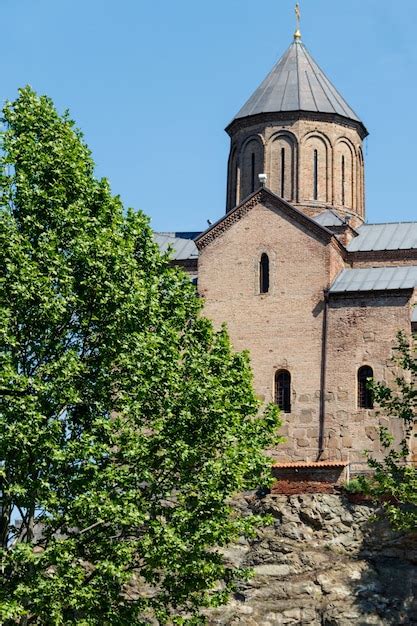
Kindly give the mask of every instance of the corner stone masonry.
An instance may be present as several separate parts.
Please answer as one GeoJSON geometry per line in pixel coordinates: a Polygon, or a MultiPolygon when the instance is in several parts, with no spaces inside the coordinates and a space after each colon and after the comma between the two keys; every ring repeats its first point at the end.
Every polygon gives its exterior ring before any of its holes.
{"type": "Polygon", "coordinates": [[[352,504],[342,495],[310,494],[293,496],[271,495],[261,498],[251,495],[240,498],[237,505],[248,516],[253,512],[273,515],[274,524],[261,530],[256,538],[250,542],[244,540],[225,552],[228,562],[236,566],[253,568],[255,575],[249,582],[242,584],[229,605],[210,614],[209,626],[269,626],[288,625],[323,626],[362,626],[367,624],[396,626],[417,624],[417,535],[401,535],[392,532],[383,521],[375,521],[375,507],[365,504],[352,504]]]}

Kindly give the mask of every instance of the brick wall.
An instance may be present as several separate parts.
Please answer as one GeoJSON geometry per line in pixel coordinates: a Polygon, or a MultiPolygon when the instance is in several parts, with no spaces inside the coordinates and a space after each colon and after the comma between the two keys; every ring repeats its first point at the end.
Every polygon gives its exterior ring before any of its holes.
{"type": "MultiPolygon", "coordinates": [[[[252,176],[251,163],[248,153],[248,146],[263,146],[263,170],[268,176],[267,186],[275,193],[281,196],[282,149],[285,149],[285,171],[284,198],[306,211],[311,217],[330,205],[344,213],[355,213],[358,218],[357,225],[364,219],[364,168],[362,152],[362,138],[355,123],[337,124],[333,122],[299,118],[291,120],[259,121],[239,126],[232,132],[231,157],[229,166],[228,195],[228,211],[246,198],[250,189],[252,176]],[[318,158],[318,170],[317,201],[314,197],[314,153],[316,149],[318,158]],[[344,194],[342,194],[342,156],[344,160],[344,194]]],[[[256,150],[257,159],[262,152],[256,150]]]]}
{"type": "MultiPolygon", "coordinates": [[[[364,364],[372,367],[376,379],[392,384],[397,370],[391,361],[392,349],[396,343],[396,334],[401,329],[409,334],[411,330],[410,317],[410,294],[396,294],[339,296],[330,300],[328,323],[328,343],[326,388],[327,392],[325,434],[325,442],[326,450],[323,458],[346,459],[353,461],[364,461],[363,452],[366,448],[377,455],[380,451],[378,430],[379,424],[388,425],[388,421],[375,411],[358,408],[357,395],[357,370],[364,364]]],[[[396,430],[399,425],[394,421],[391,426],[396,430]]],[[[402,437],[402,432],[397,430],[397,438],[402,437]]]]}
{"type": "Polygon", "coordinates": [[[235,348],[250,350],[256,391],[263,402],[274,401],[274,376],[279,369],[289,370],[292,380],[291,413],[283,415],[282,433],[288,441],[272,453],[277,460],[317,460],[321,444],[324,449],[319,459],[362,461],[365,448],[379,453],[378,426],[385,421],[372,411],[357,408],[357,369],[364,364],[372,366],[376,379],[391,381],[395,373],[390,360],[395,337],[400,328],[410,333],[410,294],[330,298],[327,311],[327,342],[324,347],[324,316],[326,308],[324,292],[344,265],[340,251],[328,240],[322,240],[317,233],[293,219],[283,205],[282,209],[264,199],[253,207],[201,250],[199,260],[199,292],[205,301],[204,312],[218,326],[226,321],[235,348]],[[270,261],[270,289],[268,294],[259,294],[259,263],[262,253],[268,254],[270,261]],[[323,364],[324,348],[326,353],[325,384],[323,388],[323,364]]]}
{"type": "Polygon", "coordinates": [[[262,400],[268,402],[274,400],[274,378],[277,370],[288,369],[292,377],[292,414],[284,416],[283,433],[289,436],[288,444],[280,447],[281,456],[301,459],[317,457],[318,426],[320,398],[323,309],[323,290],[329,286],[330,273],[339,271],[341,263],[331,245],[324,243],[305,228],[292,222],[285,213],[258,204],[247,215],[201,251],[199,261],[199,291],[205,300],[204,312],[218,326],[226,321],[235,349],[250,349],[256,391],[262,400]],[[263,251],[270,256],[270,292],[260,296],[258,265],[263,251]]]}

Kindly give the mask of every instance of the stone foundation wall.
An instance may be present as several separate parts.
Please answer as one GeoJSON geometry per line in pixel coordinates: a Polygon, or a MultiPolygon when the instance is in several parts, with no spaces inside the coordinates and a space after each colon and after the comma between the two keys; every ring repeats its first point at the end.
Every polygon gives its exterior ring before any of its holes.
{"type": "Polygon", "coordinates": [[[303,625],[308,626],[363,626],[367,624],[393,626],[417,624],[417,536],[402,536],[389,530],[385,523],[372,521],[376,510],[370,505],[350,504],[346,498],[336,495],[315,494],[294,496],[267,496],[261,499],[251,496],[241,499],[237,505],[249,516],[254,511],[273,515],[274,524],[261,530],[257,538],[249,543],[243,540],[226,553],[229,561],[235,565],[252,568],[256,574],[249,582],[242,584],[231,603],[210,616],[209,625],[253,626],[303,625]]]}

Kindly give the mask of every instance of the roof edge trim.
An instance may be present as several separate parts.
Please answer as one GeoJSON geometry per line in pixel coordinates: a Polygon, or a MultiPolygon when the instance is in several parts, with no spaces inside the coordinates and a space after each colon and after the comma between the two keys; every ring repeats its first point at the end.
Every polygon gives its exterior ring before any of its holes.
{"type": "Polygon", "coordinates": [[[262,187],[250,195],[237,206],[222,217],[194,240],[198,250],[201,250],[233,225],[264,199],[268,199],[273,202],[279,204],[288,210],[296,221],[306,226],[318,235],[325,239],[328,243],[333,242],[339,249],[342,255],[345,255],[346,249],[343,245],[328,228],[319,224],[311,218],[288,202],[281,198],[266,187],[262,187]]]}
{"type": "Polygon", "coordinates": [[[279,121],[285,119],[302,119],[307,118],[314,121],[329,121],[341,124],[345,123],[356,128],[359,132],[362,140],[369,136],[369,132],[363,122],[355,120],[337,113],[322,112],[318,112],[303,110],[288,110],[290,111],[266,112],[257,113],[240,118],[234,118],[224,129],[226,133],[231,137],[234,127],[255,125],[262,121],[268,121],[276,119],[279,121]],[[248,123],[253,120],[252,124],[248,123]]]}

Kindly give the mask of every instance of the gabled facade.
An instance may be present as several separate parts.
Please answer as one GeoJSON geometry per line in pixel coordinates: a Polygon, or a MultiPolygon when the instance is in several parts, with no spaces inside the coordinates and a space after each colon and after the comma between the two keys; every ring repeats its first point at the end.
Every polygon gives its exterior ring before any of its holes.
{"type": "MultiPolygon", "coordinates": [[[[287,443],[270,452],[280,461],[351,461],[359,471],[365,465],[363,450],[379,453],[378,427],[385,420],[376,414],[367,385],[368,377],[391,382],[395,375],[391,360],[396,335],[400,329],[410,336],[417,319],[414,306],[417,301],[417,224],[365,224],[364,162],[361,143],[367,134],[365,126],[308,53],[297,34],[291,46],[227,128],[231,141],[228,174],[226,214],[203,233],[182,237],[176,233],[174,261],[198,278],[198,292],[204,300],[204,312],[218,326],[226,322],[235,348],[250,350],[256,391],[263,402],[277,402],[282,412],[287,443]]],[[[168,234],[159,235],[159,244],[166,247],[168,234]]],[[[410,451],[411,458],[417,461],[417,450],[410,451]]]]}

